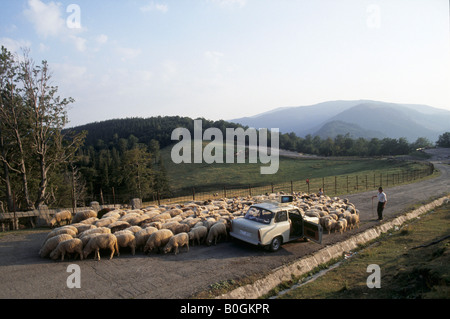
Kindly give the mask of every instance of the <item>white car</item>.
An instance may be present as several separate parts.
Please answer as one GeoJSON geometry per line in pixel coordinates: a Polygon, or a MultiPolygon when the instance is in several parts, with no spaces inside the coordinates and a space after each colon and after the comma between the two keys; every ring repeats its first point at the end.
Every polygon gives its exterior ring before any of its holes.
{"type": "Polygon", "coordinates": [[[319,223],[319,219],[316,217],[305,216],[301,210],[292,204],[292,196],[281,196],[281,203],[273,202],[269,202],[252,205],[248,210],[245,217],[232,220],[230,235],[235,238],[253,244],[267,247],[272,251],[277,251],[283,243],[303,238],[307,238],[317,243],[321,243],[323,230],[319,223]]]}

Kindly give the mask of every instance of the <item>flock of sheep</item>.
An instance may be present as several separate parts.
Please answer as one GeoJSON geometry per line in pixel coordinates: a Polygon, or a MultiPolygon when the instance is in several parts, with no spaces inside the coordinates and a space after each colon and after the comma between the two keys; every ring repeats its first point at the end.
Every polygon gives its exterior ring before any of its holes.
{"type": "MultiPolygon", "coordinates": [[[[119,249],[126,247],[134,255],[137,249],[147,254],[153,252],[168,253],[173,251],[176,255],[181,247],[185,247],[188,252],[190,245],[207,243],[206,245],[217,244],[218,240],[227,239],[232,219],[244,216],[249,206],[255,203],[278,199],[280,194],[268,194],[258,196],[218,200],[202,202],[197,201],[184,204],[156,205],[146,207],[142,209],[127,210],[123,209],[109,210],[103,210],[98,213],[93,210],[79,212],[73,215],[68,210],[56,213],[50,223],[51,227],[59,226],[51,231],[43,243],[39,253],[41,257],[49,257],[54,260],[60,259],[64,260],[65,256],[74,254],[74,258],[86,259],[90,254],[94,252],[94,259],[100,260],[100,250],[107,250],[111,251],[110,260],[115,255],[120,256],[119,249]]],[[[328,231],[342,232],[359,225],[359,213],[353,204],[335,197],[300,194],[294,193],[294,204],[302,210],[306,216],[318,217],[323,228],[328,231]]]]}

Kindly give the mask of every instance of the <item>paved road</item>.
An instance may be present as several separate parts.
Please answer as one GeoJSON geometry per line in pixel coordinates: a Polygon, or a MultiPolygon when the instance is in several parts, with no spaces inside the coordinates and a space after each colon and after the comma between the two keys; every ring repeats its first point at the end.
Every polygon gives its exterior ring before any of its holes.
{"type": "MultiPolygon", "coordinates": [[[[24,235],[10,235],[0,238],[0,298],[177,298],[186,298],[206,289],[210,285],[232,279],[236,280],[251,276],[260,276],[275,268],[321,248],[319,244],[301,241],[285,244],[277,253],[271,253],[259,248],[234,241],[221,243],[214,247],[199,246],[191,247],[189,253],[182,252],[178,255],[145,255],[139,252],[134,256],[125,252],[118,258],[107,260],[106,255],[100,262],[92,260],[59,262],[39,258],[38,252],[47,232],[24,235]],[[79,265],[81,270],[81,288],[69,289],[66,284],[68,276],[67,267],[73,263],[79,265]]],[[[385,212],[386,218],[397,215],[414,203],[450,193],[450,165],[436,163],[435,166],[443,173],[438,178],[407,185],[387,188],[388,202],[385,212]]],[[[324,235],[323,245],[330,244],[344,239],[377,223],[371,214],[371,200],[374,191],[347,196],[361,210],[361,229],[339,234],[324,235]]]]}

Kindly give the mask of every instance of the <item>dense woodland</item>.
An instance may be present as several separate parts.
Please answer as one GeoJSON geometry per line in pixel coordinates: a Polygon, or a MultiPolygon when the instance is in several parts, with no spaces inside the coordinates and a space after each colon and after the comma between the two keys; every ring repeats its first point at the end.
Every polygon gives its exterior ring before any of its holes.
{"type": "MultiPolygon", "coordinates": [[[[51,72],[46,61],[37,66],[25,51],[24,56],[19,59],[2,47],[0,58],[0,211],[29,210],[44,204],[53,207],[83,206],[94,200],[107,203],[129,203],[130,199],[137,197],[146,200],[171,196],[171,184],[177,181],[170,178],[159,150],[177,142],[170,139],[174,128],[187,128],[193,137],[194,120],[187,117],[174,116],[109,120],[67,129],[67,107],[75,101],[71,98],[61,98],[58,94],[58,88],[51,85],[51,72]]],[[[433,146],[432,142],[422,138],[410,144],[406,139],[353,139],[348,135],[322,139],[317,136],[298,137],[293,133],[280,134],[279,148],[303,153],[325,156],[377,156],[409,154],[416,149],[433,146]]],[[[219,128],[226,137],[226,128],[237,128],[242,126],[234,123],[202,119],[202,129],[219,128]]],[[[437,146],[450,147],[450,133],[444,133],[437,142],[437,146]]]]}

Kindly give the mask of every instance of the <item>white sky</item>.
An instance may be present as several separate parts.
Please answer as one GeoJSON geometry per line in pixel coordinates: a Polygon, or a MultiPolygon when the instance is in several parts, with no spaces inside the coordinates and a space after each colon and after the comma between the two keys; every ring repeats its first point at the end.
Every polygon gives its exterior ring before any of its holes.
{"type": "Polygon", "coordinates": [[[54,84],[59,86],[59,94],[63,97],[71,96],[76,100],[69,112],[70,126],[114,118],[174,115],[205,118],[215,120],[250,116],[279,107],[308,105],[331,100],[373,99],[387,102],[424,104],[450,110],[450,33],[448,0],[158,0],[85,1],[2,0],[0,4],[0,43],[14,53],[24,46],[31,47],[31,55],[36,61],[47,60],[53,70],[54,84]]]}

